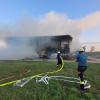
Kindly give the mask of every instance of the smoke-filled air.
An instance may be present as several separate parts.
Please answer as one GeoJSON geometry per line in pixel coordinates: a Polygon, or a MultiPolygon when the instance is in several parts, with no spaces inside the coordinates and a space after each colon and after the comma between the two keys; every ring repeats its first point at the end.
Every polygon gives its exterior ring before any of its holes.
{"type": "MultiPolygon", "coordinates": [[[[100,12],[96,12],[89,15],[85,16],[84,17],[80,19],[76,19],[72,20],[72,19],[68,17],[69,16],[63,13],[57,13],[52,11],[50,12],[45,14],[38,17],[37,19],[31,16],[21,16],[19,20],[16,22],[12,24],[6,24],[0,23],[0,59],[19,59],[21,58],[33,56],[36,57],[37,55],[35,49],[36,51],[34,44],[32,47],[32,44],[30,40],[30,37],[43,36],[48,36],[65,35],[69,35],[72,37],[71,50],[71,51],[75,51],[76,50],[81,46],[80,43],[80,39],[79,41],[82,32],[86,30],[90,29],[97,26],[100,26],[100,12]]],[[[98,34],[100,33],[99,31],[98,34]]]]}

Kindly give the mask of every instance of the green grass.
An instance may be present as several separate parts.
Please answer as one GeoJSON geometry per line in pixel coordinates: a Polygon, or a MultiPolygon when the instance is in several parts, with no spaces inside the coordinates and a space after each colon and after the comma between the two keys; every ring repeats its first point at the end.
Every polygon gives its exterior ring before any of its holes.
{"type": "MultiPolygon", "coordinates": [[[[79,89],[79,85],[74,83],[70,83],[61,81],[52,81],[52,79],[49,83],[49,85],[46,85],[42,83],[36,83],[34,78],[33,80],[32,80],[27,84],[23,87],[21,88],[17,88],[12,85],[9,85],[4,87],[0,87],[0,100],[100,100],[100,64],[89,64],[88,68],[85,74],[85,78],[89,81],[92,86],[92,88],[86,92],[85,93],[81,93],[79,89]]],[[[18,79],[24,77],[34,75],[43,72],[55,70],[57,69],[56,66],[56,62],[48,61],[36,61],[32,62],[32,61],[27,62],[23,61],[0,61],[0,79],[4,78],[2,77],[7,77],[11,75],[15,75],[16,77],[15,79],[18,79]],[[20,74],[24,69],[31,70],[31,72],[26,75],[22,76],[20,76],[20,74]]],[[[60,72],[55,75],[58,75],[73,76],[77,77],[77,73],[76,69],[77,67],[76,63],[72,62],[65,62],[65,64],[64,69],[60,72]]],[[[2,83],[13,80],[14,79],[9,79],[1,82],[0,83],[2,83]]]]}

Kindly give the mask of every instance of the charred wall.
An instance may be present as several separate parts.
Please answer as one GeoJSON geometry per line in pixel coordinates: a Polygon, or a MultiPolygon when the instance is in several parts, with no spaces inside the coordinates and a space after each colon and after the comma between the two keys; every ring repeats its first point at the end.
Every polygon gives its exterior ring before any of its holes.
{"type": "Polygon", "coordinates": [[[72,37],[69,35],[61,35],[57,36],[42,36],[36,37],[33,39],[32,40],[33,42],[31,43],[33,43],[37,53],[39,56],[40,57],[49,57],[52,53],[56,53],[59,49],[63,54],[66,54],[70,53],[70,44],[72,40],[72,37]]]}

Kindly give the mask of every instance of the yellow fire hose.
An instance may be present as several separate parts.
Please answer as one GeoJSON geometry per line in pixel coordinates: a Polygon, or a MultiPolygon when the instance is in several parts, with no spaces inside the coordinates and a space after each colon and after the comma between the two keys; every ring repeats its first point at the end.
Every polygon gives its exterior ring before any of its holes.
{"type": "MultiPolygon", "coordinates": [[[[28,77],[22,79],[27,79],[28,78],[32,79],[38,76],[46,74],[53,74],[59,72],[63,69],[64,65],[64,62],[62,58],[62,63],[61,67],[57,70],[52,71],[50,72],[46,72],[35,75],[28,77]]],[[[15,83],[18,81],[22,80],[20,79],[18,80],[12,81],[1,84],[0,83],[0,87],[1,87],[15,83]]]]}

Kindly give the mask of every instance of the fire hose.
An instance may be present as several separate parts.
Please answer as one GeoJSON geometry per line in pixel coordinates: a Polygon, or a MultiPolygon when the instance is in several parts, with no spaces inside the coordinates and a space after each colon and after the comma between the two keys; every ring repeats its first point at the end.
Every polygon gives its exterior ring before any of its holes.
{"type": "Polygon", "coordinates": [[[48,72],[41,73],[36,75],[30,76],[25,78],[12,81],[1,84],[0,83],[0,87],[2,87],[8,85],[16,83],[14,84],[19,83],[22,81],[26,80],[25,83],[27,83],[31,80],[39,76],[43,75],[47,74],[45,75],[52,74],[59,72],[63,69],[64,65],[64,62],[62,58],[62,63],[61,67],[57,70],[52,71],[48,72]]]}
{"type": "MultiPolygon", "coordinates": [[[[63,58],[62,61],[63,62],[60,68],[60,69],[49,72],[46,72],[35,75],[21,79],[13,81],[8,82],[1,84],[0,83],[0,87],[2,87],[7,85],[14,84],[14,86],[21,87],[22,87],[26,84],[31,80],[35,78],[36,78],[36,81],[37,83],[42,82],[46,84],[46,85],[49,84],[49,80],[57,80],[69,82],[74,83],[80,84],[80,79],[78,78],[73,77],[59,76],[48,76],[49,74],[53,74],[59,72],[63,69],[64,65],[63,58]]],[[[84,82],[84,85],[89,85],[85,88],[90,88],[91,86],[87,81],[86,79],[84,82]]]]}

